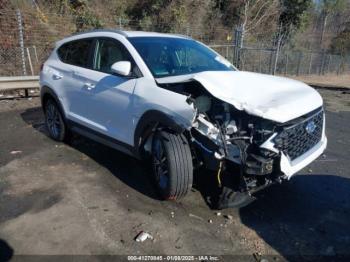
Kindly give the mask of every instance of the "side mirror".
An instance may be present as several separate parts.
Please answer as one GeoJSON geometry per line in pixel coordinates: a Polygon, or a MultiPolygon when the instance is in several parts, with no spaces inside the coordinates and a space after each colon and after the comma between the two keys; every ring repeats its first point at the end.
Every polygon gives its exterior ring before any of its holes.
{"type": "Polygon", "coordinates": [[[111,71],[119,75],[124,76],[128,76],[130,74],[131,70],[131,63],[128,61],[121,61],[114,63],[111,67],[111,71]]]}

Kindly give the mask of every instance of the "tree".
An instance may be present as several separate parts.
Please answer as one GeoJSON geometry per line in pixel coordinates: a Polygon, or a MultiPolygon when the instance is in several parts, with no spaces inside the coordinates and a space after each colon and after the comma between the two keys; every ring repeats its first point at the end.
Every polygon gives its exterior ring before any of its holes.
{"type": "Polygon", "coordinates": [[[243,0],[231,1],[233,0],[214,0],[213,2],[214,10],[218,10],[219,12],[219,16],[221,17],[222,23],[226,26],[232,27],[233,25],[238,23],[240,19],[241,15],[241,8],[244,4],[245,1],[243,0]]]}
{"type": "Polygon", "coordinates": [[[172,2],[169,0],[141,0],[137,1],[126,9],[126,13],[129,18],[133,21],[139,21],[138,27],[138,29],[145,30],[153,30],[166,31],[160,24],[160,16],[164,8],[172,2]]]}
{"type": "Polygon", "coordinates": [[[345,27],[336,37],[332,39],[331,48],[332,51],[343,55],[348,54],[350,53],[350,21],[346,23],[345,27]]]}
{"type": "Polygon", "coordinates": [[[322,22],[322,26],[320,40],[321,45],[323,44],[325,32],[326,29],[329,16],[343,9],[346,5],[346,1],[344,0],[321,0],[321,10],[322,22]]]}
{"type": "Polygon", "coordinates": [[[241,9],[241,31],[242,29],[241,43],[242,47],[246,35],[252,31],[258,30],[258,28],[262,28],[266,31],[267,26],[269,23],[269,27],[274,24],[280,12],[279,4],[279,0],[245,0],[241,9]]]}
{"type": "Polygon", "coordinates": [[[87,1],[85,0],[70,0],[70,6],[72,10],[72,12],[74,16],[76,27],[76,31],[83,31],[87,29],[101,28],[103,25],[100,19],[91,11],[87,5],[87,1]]]}
{"type": "Polygon", "coordinates": [[[312,5],[312,0],[281,0],[281,13],[279,19],[279,23],[281,27],[282,32],[286,35],[290,35],[288,34],[293,30],[297,30],[303,27],[305,21],[310,13],[307,14],[307,11],[311,9],[310,8],[312,5]]]}
{"type": "Polygon", "coordinates": [[[146,30],[152,30],[166,32],[186,33],[186,28],[191,25],[191,29],[201,30],[208,13],[210,0],[138,0],[125,11],[132,21],[138,22],[139,29],[146,30]]]}

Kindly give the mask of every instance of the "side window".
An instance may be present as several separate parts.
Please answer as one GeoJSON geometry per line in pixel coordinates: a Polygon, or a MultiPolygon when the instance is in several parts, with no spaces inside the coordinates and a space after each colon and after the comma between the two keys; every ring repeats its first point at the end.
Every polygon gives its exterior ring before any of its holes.
{"type": "Polygon", "coordinates": [[[73,65],[88,68],[90,68],[89,63],[89,54],[92,41],[91,39],[82,39],[84,40],[80,40],[72,42],[67,43],[60,47],[57,52],[59,57],[60,58],[62,62],[73,65]]]}
{"type": "Polygon", "coordinates": [[[58,56],[61,61],[65,63],[66,63],[67,60],[66,55],[67,57],[68,45],[70,44],[65,44],[61,46],[57,51],[58,56]]]}
{"type": "Polygon", "coordinates": [[[99,71],[107,73],[112,73],[111,66],[115,63],[121,61],[130,61],[134,68],[134,64],[129,53],[123,45],[115,40],[109,39],[99,39],[96,44],[95,59],[93,69],[99,71]]]}

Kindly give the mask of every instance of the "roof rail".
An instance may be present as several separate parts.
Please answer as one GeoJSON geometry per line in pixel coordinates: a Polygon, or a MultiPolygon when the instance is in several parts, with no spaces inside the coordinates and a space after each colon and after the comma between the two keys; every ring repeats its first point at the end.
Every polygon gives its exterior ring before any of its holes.
{"type": "Polygon", "coordinates": [[[193,38],[187,35],[179,34],[171,34],[179,37],[182,37],[187,39],[191,39],[193,38]]]}
{"type": "Polygon", "coordinates": [[[100,32],[110,32],[119,34],[124,36],[127,37],[127,34],[124,32],[120,30],[114,29],[93,29],[95,30],[90,30],[86,31],[78,32],[72,35],[73,36],[85,34],[89,33],[100,32]]]}

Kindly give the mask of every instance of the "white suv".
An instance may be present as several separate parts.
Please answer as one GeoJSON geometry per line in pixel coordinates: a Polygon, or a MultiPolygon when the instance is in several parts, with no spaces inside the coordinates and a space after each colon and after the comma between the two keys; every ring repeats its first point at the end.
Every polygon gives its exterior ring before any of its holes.
{"type": "Polygon", "coordinates": [[[185,195],[191,189],[194,167],[202,166],[214,170],[218,186],[223,189],[217,207],[242,206],[252,201],[251,193],[274,182],[289,178],[318,157],[326,149],[325,122],[322,98],[315,90],[303,83],[285,78],[239,71],[224,58],[204,44],[184,36],[166,34],[110,30],[98,30],[74,35],[58,42],[50,57],[44,64],[40,75],[41,97],[49,133],[52,138],[59,141],[65,140],[71,130],[138,158],[147,159],[152,163],[157,187],[164,199],[177,199],[185,195]]]}

